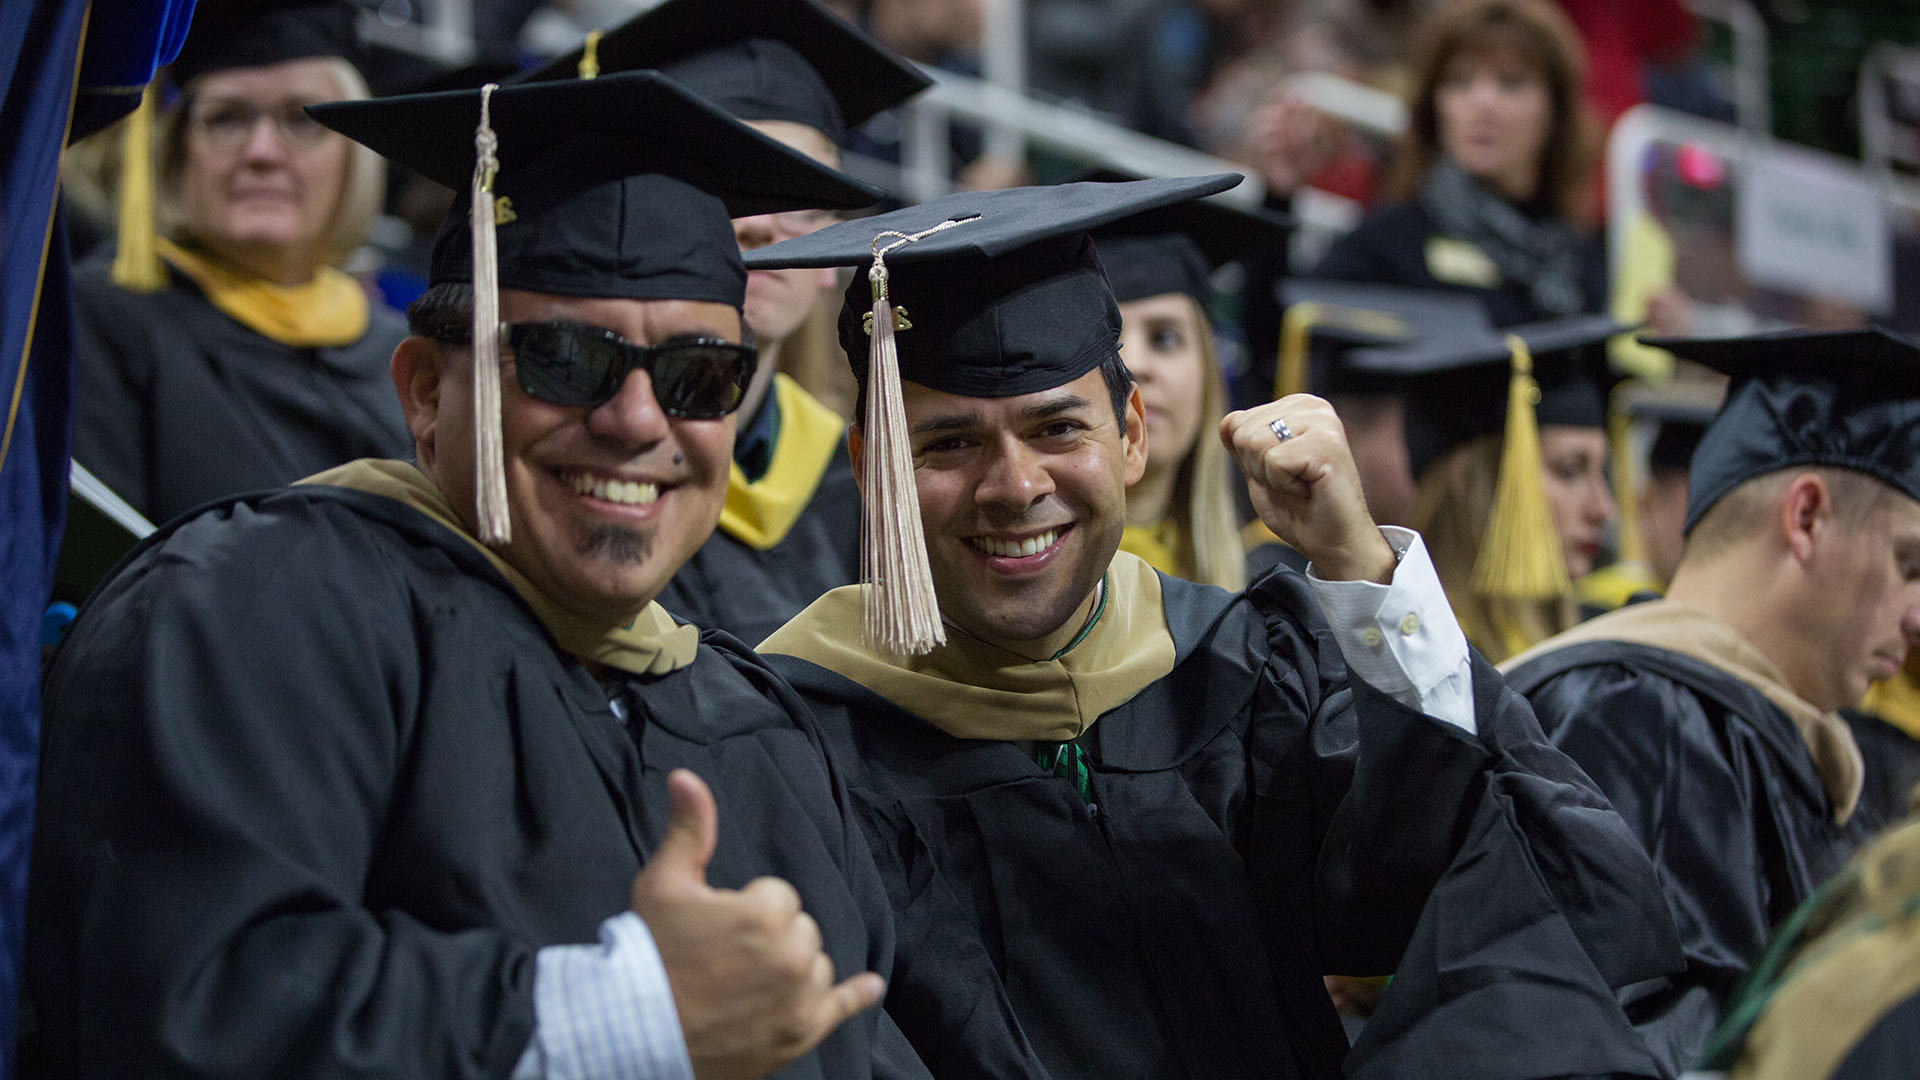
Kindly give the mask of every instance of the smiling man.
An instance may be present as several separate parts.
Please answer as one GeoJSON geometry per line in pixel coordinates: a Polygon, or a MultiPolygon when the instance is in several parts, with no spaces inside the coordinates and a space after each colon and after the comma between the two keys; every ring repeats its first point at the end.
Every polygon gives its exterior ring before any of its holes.
{"type": "MultiPolygon", "coordinates": [[[[657,598],[668,611],[704,629],[721,629],[750,644],[757,643],[826,591],[857,579],[859,499],[847,457],[845,420],[785,374],[778,373],[783,348],[837,282],[833,269],[755,270],[748,274],[743,312],[757,344],[758,362],[742,402],[718,527],[657,598]]],[[[653,67],[767,135],[832,168],[840,165],[840,145],[849,129],[906,100],[930,83],[916,67],[814,0],[667,0],[604,34],[592,50],[600,73],[653,67]]],[[[831,211],[810,209],[745,216],[734,220],[734,233],[742,252],[809,233],[834,220],[831,211]]],[[[571,78],[581,71],[584,48],[539,67],[528,78],[571,78]]]]}
{"type": "Polygon", "coordinates": [[[1119,548],[1127,490],[1147,461],[1143,408],[1119,352],[1119,315],[1086,230],[1232,186],[1232,176],[960,194],[748,254],[749,265],[857,265],[839,330],[871,408],[853,440],[862,468],[898,450],[912,462],[904,493],[888,490],[884,469],[865,473],[869,546],[890,544],[917,518],[945,641],[913,656],[867,644],[862,612],[915,584],[912,553],[872,583],[829,592],[761,647],[815,707],[861,812],[902,928],[887,1006],[937,1075],[1002,1075],[1030,1053],[1053,1078],[1650,1075],[1652,1068],[1605,988],[1660,973],[1670,950],[1645,857],[1572,765],[1545,745],[1524,704],[1468,651],[1416,534],[1374,526],[1336,419],[1324,402],[1300,395],[1225,417],[1218,432],[1247,476],[1261,520],[1313,560],[1309,575],[1278,570],[1238,594],[1166,577],[1119,548]],[[1396,984],[1351,1060],[1321,976],[1396,972],[1396,984]],[[867,376],[869,298],[891,297],[901,410],[893,420],[885,337],[872,349],[880,374],[867,376]]]}
{"type": "Polygon", "coordinates": [[[780,1077],[927,1077],[878,1001],[892,936],[881,882],[794,696],[749,653],[676,624],[651,599],[712,530],[724,497],[733,417],[755,362],[740,321],[744,279],[729,216],[868,202],[872,192],[754,132],[651,71],[600,79],[334,104],[315,116],[433,179],[463,188],[481,173],[479,214],[464,195],[436,241],[432,284],[391,367],[415,446],[415,461],[357,461],[291,488],[224,501],[150,538],[84,611],[49,673],[44,764],[29,911],[29,992],[40,1026],[31,1056],[49,1076],[780,1077]],[[476,171],[476,129],[498,162],[476,171]]]}
{"type": "Polygon", "coordinates": [[[1764,948],[1770,931],[1838,870],[1873,829],[1877,816],[1858,812],[1863,776],[1861,752],[1839,710],[1859,703],[1870,682],[1892,676],[1920,637],[1920,346],[1890,333],[1787,331],[1730,339],[1661,339],[1656,344],[1732,377],[1726,402],[1703,435],[1690,467],[1686,544],[1665,599],[1632,605],[1588,622],[1508,661],[1509,683],[1529,696],[1551,736],[1603,788],[1653,857],[1687,957],[1687,971],[1670,982],[1639,988],[1623,1001],[1661,1060],[1675,1071],[1692,1066],[1729,995],[1764,948]]]}

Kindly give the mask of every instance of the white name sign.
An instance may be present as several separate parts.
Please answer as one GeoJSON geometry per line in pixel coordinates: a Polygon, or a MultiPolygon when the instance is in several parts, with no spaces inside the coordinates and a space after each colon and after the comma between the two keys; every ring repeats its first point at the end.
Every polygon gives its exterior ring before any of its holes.
{"type": "Polygon", "coordinates": [[[1737,173],[1738,199],[1735,218],[1739,261],[1743,273],[1757,286],[1834,299],[1877,315],[1891,308],[1893,283],[1890,232],[1885,206],[1873,187],[1853,170],[1796,154],[1778,154],[1754,163],[1737,173]]]}

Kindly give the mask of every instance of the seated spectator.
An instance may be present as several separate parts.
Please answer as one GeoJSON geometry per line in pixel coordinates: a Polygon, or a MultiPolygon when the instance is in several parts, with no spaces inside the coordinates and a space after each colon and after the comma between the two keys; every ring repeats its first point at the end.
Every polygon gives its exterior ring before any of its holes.
{"type": "Polygon", "coordinates": [[[1920,635],[1920,346],[1880,331],[1797,332],[1724,339],[1649,339],[1684,360],[1699,360],[1733,378],[1725,405],[1706,431],[1691,466],[1685,549],[1665,599],[1635,604],[1592,620],[1508,662],[1509,683],[1530,697],[1551,736],[1602,787],[1654,860],[1688,960],[1683,976],[1628,992],[1622,1002],[1665,1067],[1675,1072],[1693,1062],[1731,994],[1758,957],[1769,932],[1838,870],[1879,823],[1862,811],[1863,752],[1839,710],[1859,702],[1872,680],[1892,677],[1920,635]]]}
{"type": "MultiPolygon", "coordinates": [[[[381,159],[308,118],[303,105],[367,94],[352,56],[354,7],[325,1],[270,5],[214,0],[200,7],[183,50],[167,76],[181,89],[178,103],[159,119],[154,149],[159,262],[142,261],[141,222],[128,219],[113,270],[101,260],[75,272],[77,348],[74,457],[148,518],[161,522],[218,496],[273,487],[360,456],[404,456],[410,443],[388,372],[388,360],[406,328],[396,314],[370,301],[360,284],[337,267],[361,244],[383,188],[381,159]]],[[[122,173],[139,174],[140,164],[128,161],[122,173]]]]}
{"type": "Polygon", "coordinates": [[[1354,231],[1336,241],[1314,272],[1318,276],[1371,283],[1465,290],[1480,296],[1498,327],[1606,309],[1605,261],[1598,239],[1588,229],[1595,144],[1581,98],[1584,61],[1577,36],[1563,14],[1544,0],[1467,0],[1435,9],[1417,35],[1408,91],[1409,118],[1386,185],[1392,202],[1370,213],[1354,231]]]}
{"type": "Polygon", "coordinates": [[[1483,329],[1450,339],[1445,335],[1402,348],[1356,351],[1348,363],[1377,375],[1395,371],[1403,377],[1409,462],[1418,483],[1413,522],[1428,540],[1442,584],[1471,644],[1496,663],[1571,626],[1580,618],[1572,580],[1592,570],[1616,508],[1606,473],[1609,460],[1606,418],[1611,383],[1605,342],[1624,328],[1608,316],[1582,316],[1510,329],[1532,352],[1527,364],[1499,333],[1483,329]]]}

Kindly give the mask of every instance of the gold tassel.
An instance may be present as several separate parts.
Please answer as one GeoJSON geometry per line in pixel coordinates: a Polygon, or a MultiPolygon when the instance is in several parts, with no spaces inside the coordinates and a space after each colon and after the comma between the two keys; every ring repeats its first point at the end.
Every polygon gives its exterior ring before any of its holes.
{"type": "Polygon", "coordinates": [[[1320,304],[1307,301],[1290,305],[1283,314],[1272,399],[1276,401],[1289,396],[1305,392],[1307,387],[1307,364],[1312,327],[1320,320],[1322,312],[1320,304]]]}
{"type": "Polygon", "coordinates": [[[918,655],[946,642],[926,551],[910,445],[906,425],[895,338],[897,317],[888,295],[888,276],[882,252],[877,254],[869,274],[873,298],[865,431],[863,512],[861,536],[862,575],[867,582],[862,633],[868,647],[900,655],[918,655]]]}
{"type": "Polygon", "coordinates": [[[874,308],[864,319],[864,328],[871,338],[864,433],[861,544],[862,580],[867,584],[863,613],[863,640],[869,648],[904,656],[922,654],[945,643],[946,637],[926,550],[899,370],[895,333],[912,328],[905,308],[891,305],[885,255],[896,248],[976,218],[951,219],[912,235],[886,231],[873,240],[874,261],[869,273],[874,308]],[[883,247],[880,241],[889,237],[896,239],[883,247]]]}
{"type": "Polygon", "coordinates": [[[1649,566],[1644,535],[1641,530],[1638,503],[1640,487],[1631,437],[1631,418],[1627,406],[1627,391],[1631,383],[1623,382],[1614,390],[1609,403],[1608,426],[1609,446],[1612,462],[1612,482],[1618,509],[1617,520],[1618,537],[1617,556],[1619,562],[1641,568],[1649,566]]]}
{"type": "Polygon", "coordinates": [[[501,407],[500,326],[497,261],[496,208],[493,191],[498,165],[497,136],[490,124],[490,97],[499,84],[489,83],[482,88],[481,111],[475,138],[476,160],[471,189],[470,225],[473,252],[474,324],[472,342],[474,357],[474,421],[477,525],[481,542],[493,547],[505,547],[512,540],[505,482],[501,407]]]}
{"type": "Polygon", "coordinates": [[[157,251],[151,128],[157,108],[155,86],[150,82],[142,93],[140,104],[126,120],[122,133],[116,253],[110,270],[111,281],[131,292],[154,293],[165,287],[166,275],[157,251]]]}
{"type": "Polygon", "coordinates": [[[587,32],[583,45],[582,56],[577,66],[577,78],[584,80],[595,79],[600,72],[597,54],[597,47],[602,36],[602,31],[595,29],[587,32]]]}
{"type": "Polygon", "coordinates": [[[1572,588],[1546,496],[1535,407],[1539,392],[1532,374],[1532,358],[1526,343],[1516,335],[1507,335],[1512,358],[1506,424],[1495,496],[1482,545],[1472,569],[1471,588],[1481,596],[1514,599],[1550,599],[1568,594],[1572,588]]]}

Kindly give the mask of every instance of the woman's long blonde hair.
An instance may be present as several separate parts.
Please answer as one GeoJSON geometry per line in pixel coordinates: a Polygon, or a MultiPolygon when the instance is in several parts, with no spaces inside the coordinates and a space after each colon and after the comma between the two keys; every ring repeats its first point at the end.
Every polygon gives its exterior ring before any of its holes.
{"type": "Polygon", "coordinates": [[[1179,465],[1171,500],[1171,516],[1177,525],[1182,547],[1178,554],[1183,577],[1236,592],[1246,586],[1246,561],[1239,528],[1239,515],[1230,484],[1238,482],[1238,473],[1213,428],[1228,410],[1227,392],[1206,310],[1192,296],[1184,296],[1193,313],[1202,377],[1201,416],[1194,442],[1179,465]]]}
{"type": "Polygon", "coordinates": [[[1471,586],[1473,567],[1484,537],[1496,490],[1502,446],[1501,436],[1495,433],[1452,448],[1429,465],[1419,479],[1412,527],[1421,534],[1450,603],[1469,642],[1495,664],[1578,623],[1578,604],[1572,593],[1549,600],[1521,600],[1480,595],[1471,586]]]}

